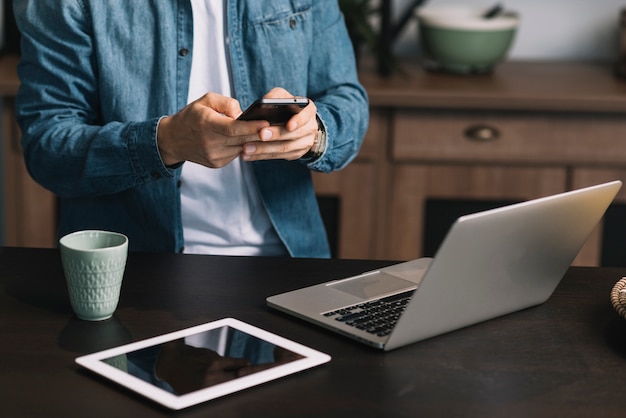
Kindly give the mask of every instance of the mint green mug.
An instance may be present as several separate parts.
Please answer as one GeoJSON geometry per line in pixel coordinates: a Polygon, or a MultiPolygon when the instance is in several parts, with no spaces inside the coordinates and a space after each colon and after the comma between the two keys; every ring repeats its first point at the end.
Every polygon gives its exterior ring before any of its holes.
{"type": "Polygon", "coordinates": [[[122,281],[128,253],[128,238],[120,233],[96,230],[86,230],[67,234],[59,240],[62,263],[68,288],[71,305],[77,317],[81,319],[93,321],[105,320],[112,316],[118,305],[122,281]]]}

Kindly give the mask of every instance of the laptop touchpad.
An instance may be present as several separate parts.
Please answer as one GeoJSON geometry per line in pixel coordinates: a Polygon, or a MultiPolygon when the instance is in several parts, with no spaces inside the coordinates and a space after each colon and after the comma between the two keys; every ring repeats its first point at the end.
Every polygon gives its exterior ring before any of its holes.
{"type": "Polygon", "coordinates": [[[381,272],[376,272],[355,277],[328,284],[328,287],[341,291],[360,298],[367,299],[403,290],[408,290],[417,287],[415,283],[381,272]]]}

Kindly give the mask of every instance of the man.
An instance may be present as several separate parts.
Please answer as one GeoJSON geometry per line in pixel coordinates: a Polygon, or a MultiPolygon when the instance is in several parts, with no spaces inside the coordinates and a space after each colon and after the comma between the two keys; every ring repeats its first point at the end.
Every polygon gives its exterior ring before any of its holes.
{"type": "Polygon", "coordinates": [[[18,70],[22,82],[16,102],[26,164],[34,179],[59,196],[59,236],[78,229],[109,229],[129,235],[130,250],[255,255],[289,255],[295,257],[329,257],[328,245],[311,182],[310,170],[328,172],[343,168],[356,156],[368,123],[367,97],[357,78],[352,48],[336,1],[176,0],[15,0],[14,11],[22,36],[22,58],[18,70]],[[310,97],[311,103],[284,126],[269,126],[266,121],[238,121],[241,110],[260,97],[310,97]]]}

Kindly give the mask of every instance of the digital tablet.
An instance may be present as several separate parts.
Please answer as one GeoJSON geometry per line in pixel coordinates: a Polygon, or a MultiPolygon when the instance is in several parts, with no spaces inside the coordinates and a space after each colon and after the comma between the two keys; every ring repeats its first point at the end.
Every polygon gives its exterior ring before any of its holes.
{"type": "Polygon", "coordinates": [[[310,368],[328,362],[330,356],[233,318],[220,320],[76,358],[78,364],[122,385],[167,407],[176,410],[184,408],[310,368]]]}

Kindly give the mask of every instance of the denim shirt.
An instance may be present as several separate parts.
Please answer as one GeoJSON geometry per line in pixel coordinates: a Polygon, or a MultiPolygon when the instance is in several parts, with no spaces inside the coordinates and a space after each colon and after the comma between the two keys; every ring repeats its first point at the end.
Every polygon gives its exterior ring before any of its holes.
{"type": "MultiPolygon", "coordinates": [[[[193,49],[192,10],[188,0],[14,0],[14,11],[22,36],[22,57],[17,71],[22,82],[15,102],[26,164],[33,178],[59,197],[59,236],[74,230],[96,228],[118,231],[129,236],[131,251],[180,252],[183,245],[179,187],[180,167],[167,167],[162,162],[156,141],[156,130],[159,118],[176,112],[186,105],[193,49]]],[[[344,168],[358,153],[368,122],[367,95],[358,81],[352,47],[336,0],[228,0],[227,5],[228,47],[234,96],[244,108],[275,86],[283,87],[293,94],[312,98],[327,132],[328,148],[318,160],[271,160],[252,163],[263,203],[276,230],[292,257],[329,257],[329,247],[312,185],[310,170],[328,172],[344,168]]]]}

